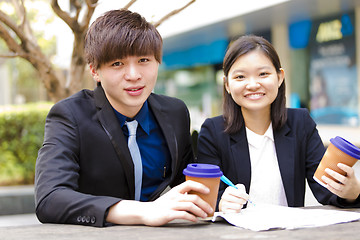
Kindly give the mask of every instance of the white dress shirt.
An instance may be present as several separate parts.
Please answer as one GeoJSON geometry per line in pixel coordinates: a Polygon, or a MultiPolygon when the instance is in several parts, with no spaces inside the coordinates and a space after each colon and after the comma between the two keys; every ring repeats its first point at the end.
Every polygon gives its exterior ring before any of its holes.
{"type": "Polygon", "coordinates": [[[288,206],[284,188],[281,176],[276,153],[272,126],[271,122],[268,128],[264,135],[257,134],[246,127],[246,131],[249,148],[251,167],[251,178],[249,195],[252,202],[256,204],[259,203],[271,204],[284,206],[288,206]]]}

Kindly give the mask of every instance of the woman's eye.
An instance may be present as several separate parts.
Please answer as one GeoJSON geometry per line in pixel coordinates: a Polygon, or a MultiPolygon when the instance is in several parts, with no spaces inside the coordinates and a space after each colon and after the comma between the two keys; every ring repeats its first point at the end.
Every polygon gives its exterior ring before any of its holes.
{"type": "Polygon", "coordinates": [[[141,62],[148,62],[150,60],[147,58],[142,58],[138,61],[141,62]]]}
{"type": "Polygon", "coordinates": [[[241,80],[245,78],[245,76],[241,75],[239,75],[234,78],[236,79],[240,79],[241,80]]]}
{"type": "Polygon", "coordinates": [[[260,76],[268,76],[270,74],[266,72],[262,72],[261,74],[260,72],[260,76]]]}

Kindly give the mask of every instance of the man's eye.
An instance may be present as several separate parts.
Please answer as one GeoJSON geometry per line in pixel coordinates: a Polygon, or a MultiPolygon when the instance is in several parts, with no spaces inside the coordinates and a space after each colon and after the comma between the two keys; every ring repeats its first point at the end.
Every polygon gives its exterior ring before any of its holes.
{"type": "Polygon", "coordinates": [[[141,62],[148,62],[150,60],[147,58],[142,58],[138,61],[141,62]]]}
{"type": "Polygon", "coordinates": [[[121,64],[121,62],[115,62],[111,65],[114,66],[120,66],[121,64]]]}

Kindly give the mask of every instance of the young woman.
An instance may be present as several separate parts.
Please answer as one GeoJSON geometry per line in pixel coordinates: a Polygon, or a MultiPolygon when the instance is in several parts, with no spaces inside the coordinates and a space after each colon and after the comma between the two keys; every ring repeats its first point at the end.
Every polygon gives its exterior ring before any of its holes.
{"type": "Polygon", "coordinates": [[[255,203],[263,203],[295,207],[304,206],[305,186],[305,179],[307,179],[310,187],[317,200],[323,204],[330,204],[341,207],[346,206],[359,206],[360,183],[355,177],[353,169],[343,164],[338,166],[347,173],[346,177],[327,168],[327,172],[339,181],[336,182],[324,176],[323,180],[327,183],[327,189],[313,180],[314,173],[324,153],[325,149],[314,122],[306,109],[287,109],[285,105],[285,73],[281,67],[279,58],[273,46],[264,38],[256,36],[242,36],[230,45],[223,60],[224,83],[223,115],[208,119],[204,123],[199,133],[197,162],[219,164],[225,176],[238,185],[238,189],[220,184],[219,200],[218,209],[224,212],[239,212],[249,198],[255,203]]]}

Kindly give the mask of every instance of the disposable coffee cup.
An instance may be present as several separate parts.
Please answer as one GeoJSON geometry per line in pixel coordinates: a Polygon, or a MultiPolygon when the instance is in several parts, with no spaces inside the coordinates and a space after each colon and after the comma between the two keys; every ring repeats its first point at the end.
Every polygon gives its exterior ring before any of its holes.
{"type": "MultiPolygon", "coordinates": [[[[203,184],[210,189],[210,194],[204,194],[190,190],[189,194],[196,194],[205,201],[215,210],[220,182],[220,178],[223,174],[218,165],[206,164],[194,163],[192,164],[188,164],[187,167],[182,171],[185,176],[186,180],[190,180],[198,182],[203,184]]],[[[208,215],[208,217],[212,217],[213,213],[208,215]]]]}
{"type": "Polygon", "coordinates": [[[322,180],[322,176],[324,175],[329,178],[335,181],[336,180],[325,172],[325,169],[328,168],[345,176],[347,174],[337,166],[338,163],[342,163],[351,167],[355,164],[360,157],[360,149],[351,143],[344,139],[338,136],[330,139],[330,144],[327,149],[313,177],[315,181],[316,181],[322,186],[326,187],[326,183],[322,180]]]}

